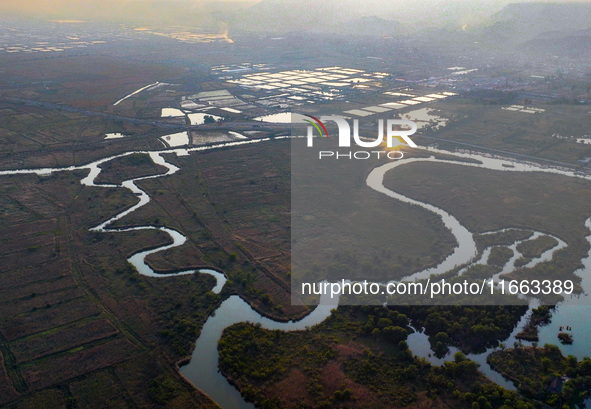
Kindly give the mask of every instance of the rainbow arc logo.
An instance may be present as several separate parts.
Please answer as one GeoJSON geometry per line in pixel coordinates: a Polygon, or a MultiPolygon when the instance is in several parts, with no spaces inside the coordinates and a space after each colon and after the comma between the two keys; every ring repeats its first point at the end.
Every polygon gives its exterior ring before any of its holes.
{"type": "Polygon", "coordinates": [[[305,119],[304,120],[314,126],[318,131],[322,138],[323,134],[322,129],[324,132],[324,137],[328,137],[328,134],[326,128],[322,122],[317,118],[311,115],[304,114],[304,116],[308,117],[314,120],[315,122],[305,119]]]}

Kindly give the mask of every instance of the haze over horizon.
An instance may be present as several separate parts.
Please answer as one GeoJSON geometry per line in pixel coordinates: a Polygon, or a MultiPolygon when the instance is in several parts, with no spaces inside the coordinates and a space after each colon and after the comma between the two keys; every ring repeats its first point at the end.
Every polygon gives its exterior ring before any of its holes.
{"type": "MultiPolygon", "coordinates": [[[[559,2],[527,0],[514,1],[508,0],[495,0],[486,2],[477,0],[415,0],[407,1],[369,0],[361,3],[350,0],[319,1],[315,0],[296,1],[292,0],[108,0],[104,1],[90,0],[4,0],[0,5],[0,13],[6,16],[29,17],[51,19],[76,19],[92,21],[109,21],[119,23],[173,24],[184,25],[201,24],[211,22],[213,14],[217,20],[221,20],[240,9],[261,10],[285,7],[284,13],[291,9],[295,14],[303,7],[307,10],[314,10],[315,18],[330,22],[333,13],[349,16],[349,21],[357,18],[373,16],[389,21],[395,21],[403,24],[409,30],[428,28],[477,26],[486,22],[495,14],[511,3],[582,3],[591,4],[591,0],[579,1],[568,0],[559,2]]],[[[265,30],[265,23],[256,23],[262,27],[255,27],[265,30]]]]}

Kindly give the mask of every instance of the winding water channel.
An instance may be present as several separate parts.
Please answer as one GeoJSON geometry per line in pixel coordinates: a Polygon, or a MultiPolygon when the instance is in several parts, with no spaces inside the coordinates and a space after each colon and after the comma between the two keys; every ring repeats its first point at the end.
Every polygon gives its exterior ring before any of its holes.
{"type": "MultiPolygon", "coordinates": [[[[133,254],[128,260],[140,274],[161,279],[173,275],[193,274],[197,273],[213,275],[216,279],[216,284],[212,291],[219,294],[227,280],[222,273],[209,269],[183,270],[168,274],[158,274],[145,261],[145,256],[183,245],[187,239],[183,234],[170,228],[154,226],[143,226],[127,228],[108,228],[111,224],[150,202],[150,196],[134,183],[141,180],[170,176],[180,169],[167,162],[161,154],[184,155],[188,153],[270,141],[270,138],[245,140],[180,150],[176,149],[157,151],[133,151],[101,159],[85,165],[59,168],[27,169],[0,171],[0,176],[7,175],[32,174],[45,175],[57,172],[87,169],[90,173],[80,182],[87,186],[115,188],[120,187],[128,189],[138,197],[138,203],[88,230],[100,232],[121,232],[133,230],[159,230],[169,235],[173,243],[133,254]],[[166,173],[124,180],[120,185],[94,183],[101,170],[99,165],[114,159],[136,153],[148,154],[155,164],[162,165],[167,169],[166,173]]],[[[239,392],[219,373],[217,345],[224,328],[239,322],[259,323],[263,328],[290,331],[302,330],[322,322],[330,315],[330,311],[338,306],[338,298],[321,298],[320,305],[304,318],[298,321],[278,322],[262,316],[238,296],[229,296],[212,314],[204,325],[189,363],[180,369],[182,374],[223,408],[255,408],[252,404],[245,402],[239,392]]],[[[481,164],[428,158],[415,158],[389,162],[374,169],[367,178],[367,186],[396,200],[420,206],[439,215],[458,243],[452,254],[437,266],[416,273],[403,279],[415,280],[443,273],[454,267],[465,264],[485,264],[491,248],[487,249],[478,257],[473,234],[452,215],[433,205],[415,200],[386,188],[383,183],[384,176],[396,167],[415,162],[436,162],[501,171],[558,173],[565,176],[591,179],[571,172],[501,159],[472,154],[466,154],[430,149],[435,152],[478,160],[481,164]]],[[[589,354],[588,347],[591,343],[591,308],[588,296],[591,292],[591,249],[589,254],[582,262],[584,267],[574,273],[581,275],[584,295],[568,298],[556,308],[553,314],[552,323],[540,329],[540,344],[556,342],[556,334],[560,325],[571,325],[575,334],[575,343],[571,345],[559,345],[564,354],[571,354],[579,358],[589,354]]],[[[413,353],[437,365],[451,358],[456,349],[452,348],[444,358],[437,359],[431,351],[427,336],[419,330],[408,336],[408,344],[413,353]]],[[[483,353],[467,355],[480,364],[480,368],[489,378],[507,388],[514,389],[513,385],[488,366],[485,358],[496,349],[492,348],[483,353]]],[[[530,262],[528,267],[552,258],[555,251],[567,245],[555,236],[558,244],[530,262]]],[[[523,317],[509,338],[502,342],[511,347],[516,335],[527,321],[528,315],[537,304],[533,299],[530,303],[530,311],[523,317]]],[[[520,255],[516,248],[518,241],[509,246],[515,253],[496,277],[513,269],[515,261],[520,255]]],[[[538,237],[544,233],[532,231],[529,239],[538,237]]],[[[591,218],[584,224],[591,231],[591,218]]],[[[586,238],[591,243],[591,234],[586,238]]]]}

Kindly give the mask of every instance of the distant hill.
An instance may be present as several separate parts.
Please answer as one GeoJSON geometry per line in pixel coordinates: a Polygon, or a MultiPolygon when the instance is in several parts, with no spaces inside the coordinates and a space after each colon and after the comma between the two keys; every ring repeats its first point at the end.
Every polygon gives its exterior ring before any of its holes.
{"type": "Polygon", "coordinates": [[[533,53],[543,53],[558,57],[581,58],[591,58],[591,29],[587,29],[565,34],[561,32],[549,32],[543,33],[537,37],[520,45],[523,49],[533,53]]]}
{"type": "Polygon", "coordinates": [[[437,30],[443,28],[451,32],[460,30],[474,33],[484,40],[497,41],[510,44],[528,41],[547,31],[570,32],[591,28],[591,3],[514,3],[503,6],[505,0],[497,0],[486,2],[467,0],[460,2],[442,1],[430,3],[414,1],[354,0],[263,0],[249,8],[235,12],[216,13],[216,18],[228,22],[230,29],[275,33],[299,31],[314,32],[329,32],[371,35],[398,35],[437,30]]]}
{"type": "Polygon", "coordinates": [[[355,19],[349,21],[341,28],[343,33],[355,35],[378,36],[382,37],[385,36],[397,36],[401,34],[403,30],[399,22],[391,20],[387,20],[374,16],[368,16],[355,19]]]}
{"type": "Polygon", "coordinates": [[[507,0],[467,0],[459,1],[445,0],[430,2],[419,0],[256,0],[249,1],[180,0],[0,0],[0,16],[19,15],[50,19],[75,19],[144,25],[162,25],[200,28],[218,31],[229,29],[230,33],[240,31],[277,33],[298,32],[372,36],[399,36],[406,35],[431,42],[483,42],[502,48],[521,46],[542,49],[547,46],[551,49],[564,52],[561,47],[588,47],[586,30],[591,29],[591,3],[514,3],[505,5],[507,0]]]}
{"type": "Polygon", "coordinates": [[[484,40],[499,42],[512,45],[524,43],[538,38],[542,39],[543,33],[548,33],[546,37],[555,39],[560,36],[566,36],[577,31],[591,28],[591,3],[514,3],[506,6],[500,11],[492,16],[488,25],[479,30],[479,35],[484,40]]]}
{"type": "Polygon", "coordinates": [[[279,33],[303,31],[310,32],[326,32],[384,36],[401,34],[401,24],[389,17],[396,14],[391,7],[384,7],[380,0],[368,0],[364,1],[350,0],[264,0],[248,9],[232,13],[216,13],[216,17],[228,23],[230,29],[264,32],[275,32],[279,33]]]}

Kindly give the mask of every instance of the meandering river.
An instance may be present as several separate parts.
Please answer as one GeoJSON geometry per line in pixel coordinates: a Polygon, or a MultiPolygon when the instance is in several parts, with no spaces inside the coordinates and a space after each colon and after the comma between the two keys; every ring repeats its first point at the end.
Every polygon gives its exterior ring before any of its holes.
{"type": "MultiPolygon", "coordinates": [[[[145,261],[145,256],[183,245],[187,239],[182,233],[166,227],[154,226],[144,226],[128,228],[109,228],[110,225],[149,203],[150,196],[134,183],[141,180],[170,176],[180,169],[167,162],[161,154],[185,155],[189,152],[202,151],[270,141],[268,137],[179,150],[173,149],[158,151],[133,151],[101,159],[85,165],[59,168],[27,169],[0,171],[0,175],[36,174],[45,175],[57,172],[87,169],[90,173],[80,181],[84,185],[110,188],[119,187],[128,189],[138,197],[139,202],[89,230],[100,232],[112,232],[149,229],[162,231],[170,236],[172,243],[133,254],[128,260],[140,274],[161,279],[169,276],[200,273],[214,276],[217,282],[212,291],[219,293],[227,280],[222,273],[209,269],[177,271],[169,274],[155,273],[145,261]],[[101,170],[99,165],[108,161],[136,153],[148,154],[153,162],[166,168],[166,173],[125,180],[119,185],[94,183],[101,170]]],[[[252,404],[245,402],[239,392],[219,373],[217,345],[224,328],[239,322],[260,323],[264,328],[288,331],[301,330],[322,322],[330,315],[330,311],[338,306],[338,299],[322,298],[319,306],[302,320],[282,323],[262,316],[238,296],[232,296],[223,301],[203,326],[190,362],[180,370],[185,377],[224,408],[254,408],[252,404]]],[[[367,178],[367,186],[394,199],[420,206],[439,215],[458,243],[452,254],[436,267],[426,269],[405,278],[411,280],[429,277],[433,274],[440,274],[462,264],[485,264],[489,248],[478,259],[473,234],[452,215],[433,205],[415,200],[386,188],[383,183],[384,176],[399,166],[415,162],[438,162],[501,171],[558,173],[565,176],[591,179],[568,171],[548,168],[478,155],[430,149],[435,152],[478,160],[481,164],[428,158],[414,158],[390,162],[374,169],[367,178]]],[[[591,308],[588,296],[591,292],[591,249],[589,255],[582,261],[584,266],[575,273],[581,276],[584,295],[567,299],[556,308],[551,324],[540,329],[540,344],[557,342],[556,334],[560,325],[569,325],[573,327],[575,342],[572,346],[560,346],[563,352],[581,358],[590,353],[585,348],[591,345],[591,308]]],[[[440,360],[436,358],[430,349],[427,336],[418,331],[409,336],[408,343],[414,354],[425,358],[437,365],[450,358],[456,349],[451,348],[449,354],[440,360]]],[[[481,354],[472,354],[468,357],[479,363],[482,371],[494,381],[513,390],[513,385],[491,369],[486,362],[486,358],[493,348],[481,354]]],[[[529,263],[528,267],[552,258],[553,253],[567,244],[556,237],[557,245],[529,263]]],[[[527,321],[527,314],[504,343],[512,347],[516,334],[527,321]]],[[[517,242],[510,246],[516,254],[504,267],[501,273],[510,271],[519,255],[516,250],[517,242]]],[[[532,230],[532,238],[543,234],[532,230]]],[[[591,218],[585,224],[591,231],[591,218]]],[[[530,304],[530,310],[537,305],[533,300],[530,304]]],[[[591,245],[591,234],[587,238],[591,245]]]]}

